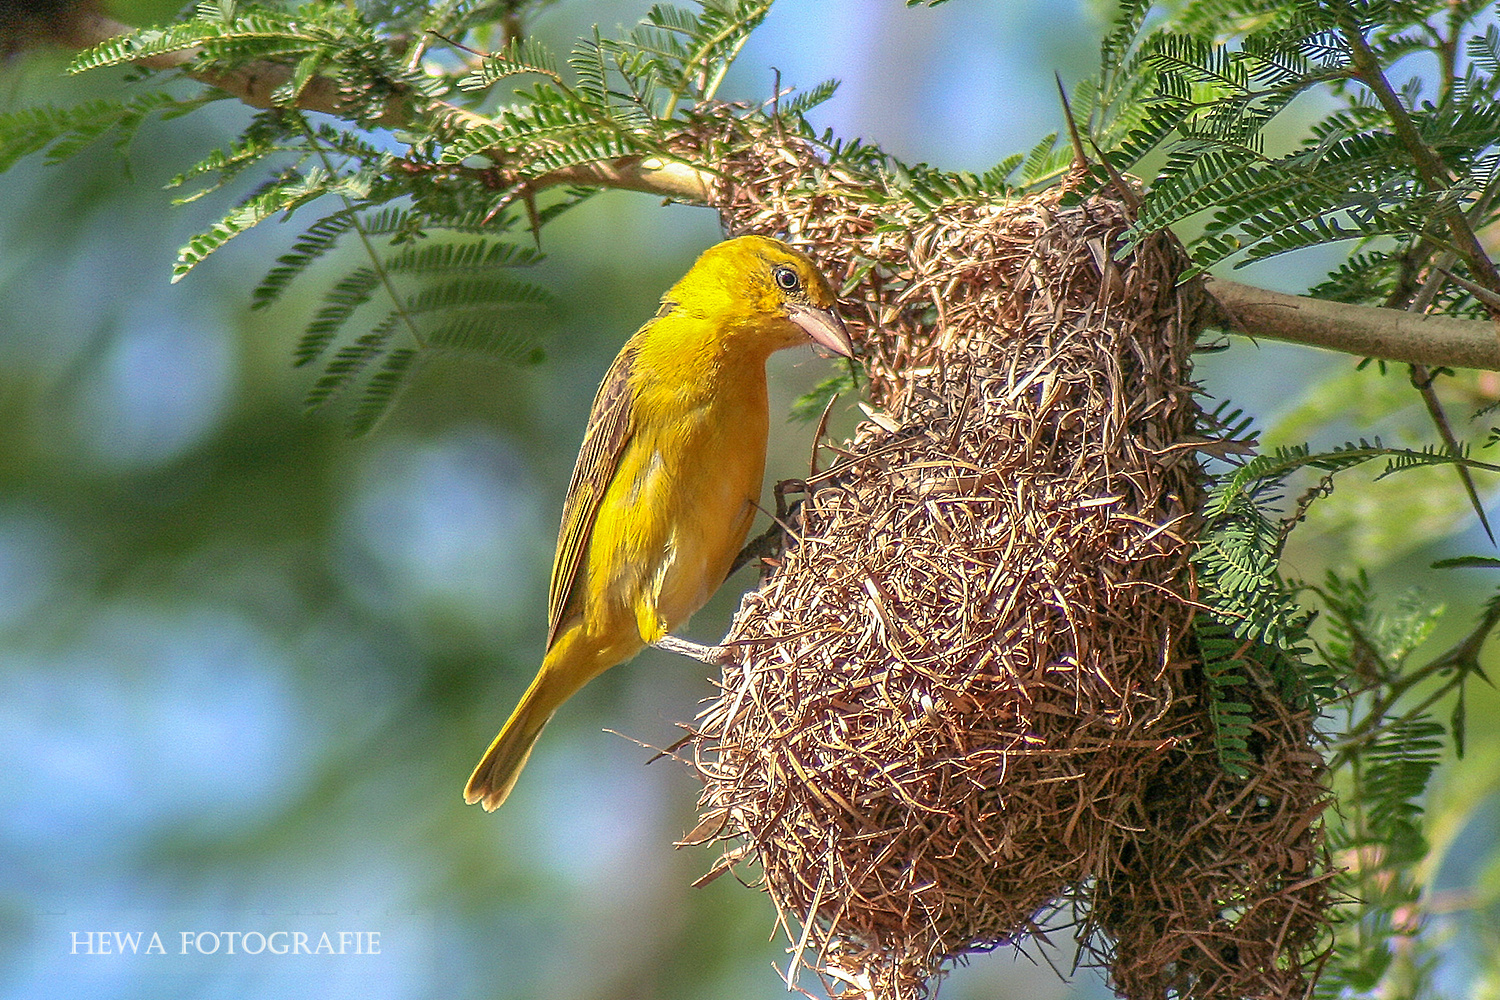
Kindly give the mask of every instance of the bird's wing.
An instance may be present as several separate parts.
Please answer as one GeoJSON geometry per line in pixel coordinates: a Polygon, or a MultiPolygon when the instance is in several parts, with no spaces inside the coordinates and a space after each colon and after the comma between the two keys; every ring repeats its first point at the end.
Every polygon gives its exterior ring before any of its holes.
{"type": "Polygon", "coordinates": [[[587,547],[600,503],[616,472],[632,430],[631,376],[636,350],[628,343],[616,358],[601,384],[595,399],[565,501],[549,591],[548,609],[549,625],[547,648],[551,648],[561,626],[573,595],[583,555],[587,547]]]}

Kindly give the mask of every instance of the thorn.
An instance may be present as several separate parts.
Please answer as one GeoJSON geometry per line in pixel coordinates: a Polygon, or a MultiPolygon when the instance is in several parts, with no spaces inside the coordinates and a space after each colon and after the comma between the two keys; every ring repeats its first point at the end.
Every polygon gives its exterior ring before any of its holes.
{"type": "Polygon", "coordinates": [[[522,188],[522,198],[526,209],[528,220],[528,225],[533,236],[536,247],[540,252],[541,244],[540,238],[541,223],[535,199],[535,191],[528,185],[522,188]]]}
{"type": "Polygon", "coordinates": [[[1486,305],[1496,308],[1500,308],[1500,294],[1473,282],[1442,267],[1436,269],[1453,282],[1463,288],[1486,305]]]}
{"type": "MultiPolygon", "coordinates": [[[[1083,142],[1070,106],[1060,75],[1055,73],[1056,80],[1075,157],[1074,171],[1088,170],[1091,165],[1083,146],[1083,142]]],[[[1134,213],[1138,213],[1142,201],[1135,192],[1116,169],[1096,143],[1090,140],[1099,161],[1108,174],[1122,202],[1134,213]]]]}
{"type": "Polygon", "coordinates": [[[1074,170],[1078,172],[1088,171],[1090,167],[1090,162],[1087,156],[1060,74],[1055,72],[1055,78],[1063,109],[1070,139],[1074,153],[1074,170]]]}
{"type": "MultiPolygon", "coordinates": [[[[1425,365],[1413,364],[1410,370],[1411,384],[1418,390],[1429,413],[1445,445],[1453,455],[1461,457],[1463,453],[1461,446],[1452,430],[1433,385],[1435,377],[1425,365]]],[[[1496,538],[1479,497],[1470,469],[1462,464],[1455,467],[1470,502],[1486,535],[1492,546],[1496,544],[1496,538]]]]}
{"type": "Polygon", "coordinates": [[[432,29],[425,29],[424,33],[454,48],[480,58],[488,58],[492,54],[469,46],[432,29]]]}

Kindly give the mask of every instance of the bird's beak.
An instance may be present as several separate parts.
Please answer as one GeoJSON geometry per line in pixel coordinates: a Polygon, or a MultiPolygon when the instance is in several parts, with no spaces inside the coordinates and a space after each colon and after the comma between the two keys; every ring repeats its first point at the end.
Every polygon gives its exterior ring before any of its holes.
{"type": "Polygon", "coordinates": [[[843,357],[853,357],[853,346],[843,321],[832,308],[823,309],[797,304],[789,304],[786,308],[789,319],[808,334],[815,343],[843,357]]]}

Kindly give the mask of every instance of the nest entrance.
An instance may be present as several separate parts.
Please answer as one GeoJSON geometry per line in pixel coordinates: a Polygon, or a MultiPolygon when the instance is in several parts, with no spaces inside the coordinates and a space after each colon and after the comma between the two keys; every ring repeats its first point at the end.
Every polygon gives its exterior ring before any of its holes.
{"type": "Polygon", "coordinates": [[[1214,752],[1191,639],[1192,603],[1184,599],[1202,480],[1191,446],[1199,418],[1188,363],[1195,327],[1192,292],[1177,287],[1181,249],[1163,238],[1146,242],[1127,260],[1112,259],[1129,214],[1121,204],[1097,198],[1064,208],[1057,191],[1009,206],[946,210],[893,243],[853,212],[791,214],[795,205],[742,200],[726,213],[744,229],[792,231],[825,261],[877,264],[850,302],[864,301],[875,398],[885,411],[860,426],[831,474],[804,505],[799,536],[760,590],[747,594],[727,639],[737,650],[700,722],[695,748],[705,822],[735,844],[724,860],[751,854],[800,959],[845,997],[916,998],[950,959],[1034,933],[1043,915],[1071,904],[1082,911],[1081,942],[1127,996],[1300,994],[1326,903],[1316,820],[1323,798],[1308,720],[1266,706],[1261,765],[1246,782],[1223,775],[1214,752]]]}

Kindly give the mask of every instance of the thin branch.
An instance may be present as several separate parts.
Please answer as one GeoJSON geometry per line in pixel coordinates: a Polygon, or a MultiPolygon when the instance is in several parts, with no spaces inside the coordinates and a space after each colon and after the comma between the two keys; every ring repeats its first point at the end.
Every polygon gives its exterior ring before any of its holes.
{"type": "Polygon", "coordinates": [[[627,190],[657,195],[667,199],[703,205],[709,204],[713,200],[714,178],[711,173],[687,163],[656,156],[627,157],[608,163],[583,164],[552,171],[529,183],[535,189],[567,184],[627,190]]]}
{"type": "MultiPolygon", "coordinates": [[[[1359,28],[1354,25],[1345,32],[1357,78],[1371,90],[1386,112],[1398,138],[1412,159],[1425,185],[1435,193],[1451,187],[1452,176],[1447,166],[1438,155],[1423,139],[1415,123],[1390,84],[1359,28]]],[[[1452,205],[1442,215],[1455,245],[1477,279],[1492,290],[1500,292],[1500,274],[1479,241],[1460,208],[1452,205]]]]}
{"type": "MultiPolygon", "coordinates": [[[[1461,454],[1461,446],[1438,396],[1435,384],[1436,376],[1428,365],[1413,362],[1410,366],[1410,381],[1421,397],[1431,419],[1446,447],[1454,454],[1461,454]]],[[[1456,252],[1448,251],[1434,263],[1430,262],[1431,246],[1426,257],[1411,260],[1412,266],[1429,268],[1426,280],[1405,305],[1404,312],[1415,315],[1426,315],[1443,284],[1457,256],[1456,252]]],[[[1482,527],[1491,543],[1495,543],[1495,536],[1480,498],[1471,470],[1463,465],[1456,465],[1455,470],[1482,527]]],[[[1386,308],[1401,308],[1401,301],[1393,295],[1386,302],[1386,308]]],[[[1489,200],[1488,192],[1475,209],[1479,209],[1489,200]]]]}
{"type": "MultiPolygon", "coordinates": [[[[1439,398],[1434,384],[1436,376],[1425,364],[1412,364],[1410,370],[1410,383],[1418,390],[1426,409],[1446,448],[1453,454],[1462,454],[1462,447],[1453,429],[1439,398]]],[[[1481,526],[1491,544],[1495,544],[1496,538],[1480,497],[1471,470],[1465,466],[1457,465],[1455,470],[1481,526]]]]}
{"type": "MultiPolygon", "coordinates": [[[[1356,75],[1377,97],[1390,119],[1398,137],[1412,159],[1425,185],[1432,191],[1447,190],[1453,182],[1453,176],[1447,165],[1422,137],[1415,123],[1390,84],[1379,62],[1356,24],[1345,30],[1356,75]]],[[[1500,275],[1461,208],[1455,205],[1441,213],[1456,248],[1480,283],[1495,292],[1500,292],[1500,275]]],[[[1446,446],[1456,453],[1459,445],[1433,385],[1433,377],[1425,364],[1413,363],[1410,376],[1446,446]]],[[[1479,521],[1492,545],[1495,538],[1470,471],[1460,465],[1456,471],[1479,521]]],[[[1411,313],[1425,313],[1442,280],[1440,275],[1435,277],[1407,307],[1411,313]]],[[[1440,84],[1445,94],[1451,84],[1452,60],[1443,58],[1445,45],[1438,46],[1444,72],[1440,84]]],[[[1500,310],[1485,302],[1492,318],[1500,321],[1500,310]]]]}

